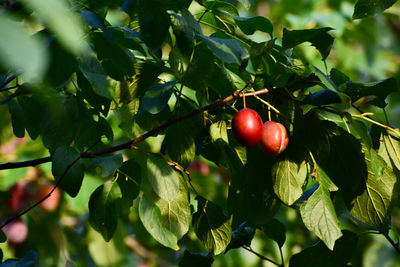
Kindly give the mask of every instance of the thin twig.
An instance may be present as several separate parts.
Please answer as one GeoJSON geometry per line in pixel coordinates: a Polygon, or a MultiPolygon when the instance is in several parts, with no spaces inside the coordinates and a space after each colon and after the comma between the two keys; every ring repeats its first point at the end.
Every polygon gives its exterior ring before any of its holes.
{"type": "Polygon", "coordinates": [[[396,251],[399,255],[400,253],[400,246],[398,242],[397,243],[387,234],[389,233],[383,233],[382,231],[382,233],[385,237],[390,243],[396,251]]]}
{"type": "Polygon", "coordinates": [[[273,260],[266,257],[260,254],[255,251],[250,247],[244,246],[241,247],[243,248],[259,257],[260,258],[267,261],[280,267],[283,267],[283,265],[278,263],[273,260]]]}
{"type": "Polygon", "coordinates": [[[7,78],[0,86],[0,89],[4,88],[4,87],[15,79],[16,79],[17,75],[15,74],[13,74],[7,78]]]}

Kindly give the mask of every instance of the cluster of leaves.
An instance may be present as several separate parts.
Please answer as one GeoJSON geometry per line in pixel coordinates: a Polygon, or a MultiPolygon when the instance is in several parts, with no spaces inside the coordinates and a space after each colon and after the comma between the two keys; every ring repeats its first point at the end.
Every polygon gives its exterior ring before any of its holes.
{"type": "MultiPolygon", "coordinates": [[[[62,1],[27,0],[19,2],[6,1],[0,17],[0,56],[3,60],[4,75],[0,79],[2,93],[1,104],[8,106],[14,136],[22,138],[27,133],[32,140],[39,139],[50,155],[41,162],[51,161],[51,171],[59,188],[73,198],[79,196],[85,177],[95,175],[101,177],[101,184],[92,192],[88,204],[88,222],[107,242],[120,236],[117,222],[127,222],[135,213],[149,234],[163,246],[176,250],[186,246],[186,235],[192,231],[209,254],[201,255],[186,250],[180,262],[183,267],[195,261],[210,265],[213,256],[241,247],[251,250],[250,245],[256,231],[262,231],[282,248],[285,242],[285,226],[274,217],[281,204],[297,209],[306,228],[323,242],[292,256],[290,266],[310,265],[310,254],[318,267],[329,257],[333,266],[348,264],[357,243],[357,235],[343,226],[350,221],[358,229],[375,229],[394,242],[389,235],[391,212],[398,200],[400,161],[400,131],[359,108],[359,103],[385,109],[387,95],[398,90],[397,80],[393,78],[366,84],[353,82],[346,74],[335,68],[325,72],[294,54],[291,49],[307,41],[313,45],[324,61],[329,55],[334,41],[329,27],[299,30],[284,29],[280,39],[275,37],[272,23],[265,16],[243,17],[232,3],[221,1],[190,1],[133,0],[119,1],[74,1],[73,8],[62,1]],[[231,118],[242,105],[236,95],[230,103],[220,102],[239,90],[254,92],[268,87],[269,93],[246,103],[264,117],[282,122],[290,132],[289,148],[277,157],[267,157],[258,147],[245,149],[236,143],[230,129],[231,118]],[[191,174],[186,170],[197,156],[229,171],[230,181],[227,196],[212,197],[191,182],[191,174]],[[44,28],[32,36],[18,23],[29,18],[44,28]],[[113,22],[112,11],[116,6],[123,11],[122,23],[113,22]],[[263,34],[263,41],[257,42],[250,38],[255,32],[263,34]],[[124,141],[124,145],[111,146],[124,141]]],[[[358,1],[353,18],[358,18],[380,12],[393,4],[380,1],[371,8],[368,1],[358,1]]],[[[242,0],[241,5],[249,7],[250,1],[242,0]]]]}

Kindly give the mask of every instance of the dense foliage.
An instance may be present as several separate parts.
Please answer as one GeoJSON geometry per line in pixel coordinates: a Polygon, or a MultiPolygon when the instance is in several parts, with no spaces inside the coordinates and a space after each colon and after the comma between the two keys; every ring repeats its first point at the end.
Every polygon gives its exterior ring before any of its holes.
{"type": "Polygon", "coordinates": [[[224,266],[264,264],[274,266],[373,266],[378,261],[391,265],[399,264],[400,211],[399,207],[400,135],[398,116],[400,63],[400,12],[394,1],[358,0],[355,5],[346,1],[276,1],[134,0],[115,1],[77,0],[23,0],[1,2],[0,19],[0,150],[0,179],[1,259],[7,263],[18,261],[27,265],[126,266],[139,265],[224,266]],[[264,122],[271,120],[282,123],[282,144],[277,153],[265,153],[265,147],[240,145],[232,130],[232,119],[244,106],[256,110],[264,122]]]}

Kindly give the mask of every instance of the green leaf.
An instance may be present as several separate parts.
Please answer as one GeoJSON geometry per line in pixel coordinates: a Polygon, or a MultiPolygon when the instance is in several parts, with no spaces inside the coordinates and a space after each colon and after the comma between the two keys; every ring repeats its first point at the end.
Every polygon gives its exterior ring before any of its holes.
{"type": "Polygon", "coordinates": [[[209,37],[201,35],[199,35],[204,41],[212,52],[225,63],[235,63],[239,65],[241,64],[243,60],[248,59],[249,55],[246,49],[243,48],[237,40],[233,39],[225,39],[213,37],[209,37]]]}
{"type": "Polygon", "coordinates": [[[0,243],[3,243],[7,241],[7,237],[3,231],[1,229],[0,232],[0,243]]]}
{"type": "Polygon", "coordinates": [[[305,203],[300,206],[300,211],[302,219],[306,227],[317,235],[326,245],[329,249],[333,250],[334,248],[335,241],[341,237],[342,233],[339,226],[339,222],[330,196],[329,191],[333,191],[336,189],[333,183],[325,182],[331,180],[321,168],[317,167],[317,178],[320,182],[320,186],[308,199],[305,203]]]}
{"type": "Polygon", "coordinates": [[[210,134],[212,142],[217,142],[217,140],[221,140],[226,143],[229,144],[227,129],[226,121],[222,120],[212,124],[210,127],[210,134]]]}
{"type": "Polygon", "coordinates": [[[373,83],[364,83],[366,84],[359,83],[347,82],[346,85],[345,92],[350,95],[353,102],[365,96],[375,96],[375,99],[368,101],[367,103],[383,108],[387,105],[385,100],[390,93],[399,91],[399,87],[397,86],[397,82],[395,78],[389,78],[382,81],[377,82],[373,83]]]}
{"type": "Polygon", "coordinates": [[[312,267],[317,267],[324,266],[328,267],[347,266],[347,264],[350,260],[357,247],[358,240],[358,236],[354,233],[347,230],[343,230],[343,236],[336,241],[333,251],[329,250],[324,243],[320,242],[315,245],[305,249],[299,253],[292,256],[289,263],[290,267],[301,267],[305,266],[312,267]]]}
{"type": "Polygon", "coordinates": [[[83,26],[81,21],[79,17],[76,13],[72,12],[71,7],[68,6],[68,2],[64,0],[56,0],[52,1],[42,0],[24,0],[24,3],[35,11],[36,15],[40,18],[43,19],[48,28],[55,33],[62,44],[71,51],[76,54],[80,53],[83,49],[83,45],[82,38],[84,34],[83,30],[83,26]]]}
{"type": "Polygon", "coordinates": [[[302,43],[306,42],[310,42],[321,54],[323,59],[326,59],[328,56],[332,47],[334,39],[328,32],[334,29],[329,27],[323,27],[325,28],[302,30],[294,30],[290,31],[285,28],[283,29],[282,46],[285,49],[292,48],[302,43]]]}
{"type": "Polygon", "coordinates": [[[329,75],[331,79],[336,85],[337,86],[339,86],[346,83],[346,82],[350,81],[350,79],[347,75],[335,68],[332,68],[329,75]]]}
{"type": "Polygon", "coordinates": [[[182,179],[180,179],[180,185],[179,192],[176,196],[172,201],[167,201],[160,198],[157,198],[154,203],[160,210],[161,213],[163,226],[175,235],[177,239],[181,238],[188,232],[191,218],[191,214],[189,202],[189,197],[188,192],[186,188],[182,179]]]}
{"type": "Polygon", "coordinates": [[[336,92],[329,89],[326,89],[313,93],[307,96],[303,101],[304,104],[307,104],[317,106],[318,106],[341,103],[341,100],[339,96],[336,92]]]}
{"type": "Polygon", "coordinates": [[[90,166],[95,166],[100,168],[102,172],[101,173],[102,176],[105,177],[112,175],[112,173],[122,165],[122,154],[118,154],[100,157],[93,158],[90,162],[90,166]]]}
{"type": "Polygon", "coordinates": [[[89,201],[89,222],[92,227],[103,236],[104,240],[108,242],[114,234],[117,228],[118,221],[117,200],[123,197],[120,188],[116,182],[107,182],[96,189],[92,194],[89,201]]]}
{"type": "Polygon", "coordinates": [[[386,133],[382,135],[381,139],[381,143],[378,152],[379,156],[380,156],[385,160],[386,164],[390,166],[394,169],[400,170],[400,141],[396,138],[395,138],[390,135],[386,133]]]}
{"type": "Polygon", "coordinates": [[[25,28],[20,24],[14,21],[12,17],[3,12],[0,17],[0,27],[2,30],[0,41],[0,58],[4,67],[8,67],[14,71],[21,71],[24,79],[29,82],[40,80],[43,76],[47,67],[48,55],[44,44],[39,40],[37,36],[30,36],[25,28]]]}
{"type": "Polygon", "coordinates": [[[168,82],[162,84],[158,84],[151,87],[147,90],[142,100],[141,107],[142,109],[147,111],[152,114],[157,114],[163,110],[168,104],[168,102],[172,94],[174,86],[175,86],[176,82],[176,80],[168,82]]]}
{"type": "Polygon", "coordinates": [[[286,240],[286,230],[285,225],[276,219],[272,219],[262,226],[262,229],[267,236],[276,241],[279,247],[283,247],[284,244],[286,240]]]}
{"type": "Polygon", "coordinates": [[[291,158],[288,153],[285,153],[284,157],[273,165],[272,174],[273,188],[276,195],[287,205],[292,205],[303,193],[302,188],[306,180],[307,174],[307,167],[305,161],[298,161],[291,158]]]}
{"type": "Polygon", "coordinates": [[[105,98],[112,99],[108,88],[109,86],[109,82],[108,78],[99,62],[98,62],[96,58],[91,55],[80,59],[79,62],[79,67],[85,77],[89,82],[93,90],[96,94],[105,98]]]}
{"type": "Polygon", "coordinates": [[[211,266],[214,261],[214,260],[209,253],[203,254],[193,253],[186,249],[184,252],[184,254],[179,263],[178,266],[183,267],[211,267],[211,266]]]}
{"type": "Polygon", "coordinates": [[[169,164],[162,157],[153,154],[149,154],[147,161],[147,177],[151,184],[154,191],[158,196],[167,201],[171,201],[175,199],[179,192],[179,178],[177,174],[169,164]]]}
{"type": "Polygon", "coordinates": [[[137,7],[139,18],[140,31],[144,39],[147,44],[151,49],[155,49],[159,48],[164,41],[167,36],[170,24],[170,20],[169,16],[167,12],[161,8],[157,1],[153,0],[139,0],[138,7],[137,7]]]}
{"type": "Polygon", "coordinates": [[[131,203],[138,195],[140,191],[141,178],[141,174],[140,165],[136,161],[131,159],[124,162],[121,167],[118,168],[118,173],[119,173],[117,181],[120,187],[123,199],[125,199],[131,203]]]}
{"type": "Polygon", "coordinates": [[[23,266],[23,267],[28,266],[36,266],[37,264],[38,259],[38,255],[36,251],[32,250],[29,250],[22,259],[18,260],[13,259],[9,259],[2,263],[1,265],[6,267],[23,266]]]}
{"type": "Polygon", "coordinates": [[[252,35],[256,30],[267,33],[271,36],[273,36],[273,26],[271,22],[267,18],[259,16],[249,17],[245,17],[235,16],[223,11],[219,11],[222,13],[234,19],[236,23],[242,31],[244,33],[247,35],[252,35]]]}
{"type": "Polygon", "coordinates": [[[25,125],[24,120],[25,122],[24,112],[23,108],[19,105],[19,103],[12,99],[8,104],[9,107],[9,111],[11,115],[11,118],[13,130],[15,136],[21,138],[25,136],[25,125]]]}
{"type": "Polygon", "coordinates": [[[199,197],[197,198],[198,204],[198,211],[193,214],[192,221],[193,226],[196,234],[199,239],[203,244],[207,250],[212,250],[214,255],[217,255],[223,252],[229,243],[231,239],[232,230],[231,225],[232,217],[228,217],[224,215],[222,210],[220,207],[208,200],[199,197]]]}
{"type": "Polygon", "coordinates": [[[174,125],[168,128],[165,139],[165,143],[168,153],[172,160],[178,163],[186,169],[191,163],[194,159],[196,150],[195,144],[195,140],[193,135],[193,132],[190,127],[187,123],[182,122],[174,125]]]}
{"type": "Polygon", "coordinates": [[[151,202],[143,195],[140,199],[139,206],[139,216],[143,224],[146,229],[158,242],[167,247],[171,248],[175,250],[179,250],[179,246],[177,244],[177,237],[171,232],[162,224],[163,220],[160,209],[151,202]]]}
{"type": "Polygon", "coordinates": [[[352,18],[353,20],[367,17],[375,15],[382,12],[392,6],[398,0],[358,0],[355,6],[354,11],[352,18]]]}
{"type": "Polygon", "coordinates": [[[97,56],[103,67],[105,72],[111,77],[117,80],[122,81],[125,76],[131,76],[135,74],[134,66],[133,61],[128,55],[126,51],[117,44],[116,45],[115,40],[108,40],[111,38],[106,38],[105,34],[99,32],[95,32],[91,34],[91,39],[96,48],[97,56]]]}
{"type": "Polygon", "coordinates": [[[74,149],[70,147],[58,147],[55,151],[52,157],[52,172],[54,176],[57,181],[65,174],[60,183],[59,182],[59,187],[63,190],[67,192],[71,197],[75,197],[78,193],[80,189],[84,175],[84,170],[82,162],[80,159],[71,166],[66,173],[65,172],[70,165],[79,158],[79,153],[74,149]]]}
{"type": "Polygon", "coordinates": [[[350,212],[356,219],[381,231],[387,233],[390,222],[390,216],[392,208],[398,196],[398,185],[396,185],[397,178],[392,169],[388,167],[383,159],[373,150],[368,151],[364,149],[365,159],[368,169],[368,175],[366,178],[366,184],[362,191],[352,201],[349,206],[350,212]],[[383,166],[383,172],[381,176],[377,178],[372,166],[372,153],[375,160],[379,160],[379,164],[383,166]]]}
{"type": "Polygon", "coordinates": [[[341,92],[334,82],[318,68],[314,66],[311,66],[312,71],[313,71],[325,86],[329,89],[335,92],[340,98],[342,103],[339,106],[340,109],[344,109],[349,108],[351,104],[351,100],[349,96],[341,92]]]}
{"type": "Polygon", "coordinates": [[[232,233],[232,238],[225,251],[225,253],[231,249],[234,249],[239,248],[243,246],[250,246],[256,231],[256,229],[250,226],[247,226],[247,222],[244,222],[235,230],[232,233]]]}
{"type": "Polygon", "coordinates": [[[364,144],[366,145],[367,149],[371,149],[372,145],[372,140],[370,135],[369,135],[367,126],[362,122],[360,120],[354,119],[353,118],[350,113],[346,112],[345,115],[348,120],[350,124],[355,130],[361,138],[364,144]]]}

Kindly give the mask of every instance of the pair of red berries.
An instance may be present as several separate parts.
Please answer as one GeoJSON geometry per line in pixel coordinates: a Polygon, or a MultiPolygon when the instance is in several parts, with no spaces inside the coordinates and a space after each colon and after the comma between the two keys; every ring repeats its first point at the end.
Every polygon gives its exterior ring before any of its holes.
{"type": "Polygon", "coordinates": [[[261,148],[267,155],[278,155],[286,149],[289,140],[286,128],[280,123],[272,121],[268,121],[263,124],[262,119],[256,111],[248,108],[244,108],[235,115],[232,121],[232,127],[233,133],[236,139],[241,146],[252,147],[259,143],[261,148]]]}

